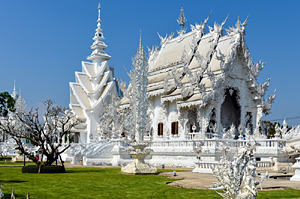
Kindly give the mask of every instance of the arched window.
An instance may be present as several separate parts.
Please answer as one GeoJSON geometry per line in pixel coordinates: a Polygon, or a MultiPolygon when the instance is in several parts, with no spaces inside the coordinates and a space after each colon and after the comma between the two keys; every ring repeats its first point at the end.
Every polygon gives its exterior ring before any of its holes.
{"type": "Polygon", "coordinates": [[[158,131],[157,131],[159,136],[163,136],[163,123],[158,123],[158,131]]]}
{"type": "Polygon", "coordinates": [[[176,122],[172,122],[171,125],[171,134],[174,135],[178,135],[178,121],[176,122]]]}

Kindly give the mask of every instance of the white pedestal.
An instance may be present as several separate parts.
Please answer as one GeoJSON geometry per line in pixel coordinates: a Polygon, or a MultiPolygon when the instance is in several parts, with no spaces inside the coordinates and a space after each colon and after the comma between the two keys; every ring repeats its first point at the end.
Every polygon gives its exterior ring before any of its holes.
{"type": "Polygon", "coordinates": [[[213,173],[212,169],[211,168],[211,164],[209,163],[199,162],[194,163],[196,164],[196,168],[192,170],[194,171],[191,172],[200,173],[213,173]]]}
{"type": "Polygon", "coordinates": [[[129,153],[133,158],[134,159],[133,162],[132,162],[126,166],[121,168],[121,173],[126,174],[131,174],[135,175],[142,174],[156,174],[157,172],[157,168],[149,164],[144,162],[145,157],[149,155],[151,150],[149,149],[145,149],[145,147],[149,144],[146,142],[134,142],[136,143],[132,143],[131,145],[134,149],[129,152],[131,153],[129,153]]]}
{"type": "Polygon", "coordinates": [[[294,168],[295,168],[295,175],[293,175],[290,179],[290,181],[300,181],[300,157],[296,158],[296,163],[291,167],[294,168]]]}

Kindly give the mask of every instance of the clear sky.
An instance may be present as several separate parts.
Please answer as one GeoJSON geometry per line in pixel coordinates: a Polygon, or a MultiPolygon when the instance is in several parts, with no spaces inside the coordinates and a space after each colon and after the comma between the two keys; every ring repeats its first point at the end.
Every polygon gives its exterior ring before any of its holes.
{"type": "MultiPolygon", "coordinates": [[[[227,0],[203,1],[153,0],[149,1],[133,0],[127,1],[101,0],[101,13],[102,27],[107,47],[106,52],[112,56],[109,64],[115,68],[115,76],[128,83],[129,79],[124,68],[131,69],[131,60],[138,48],[139,36],[139,31],[142,30],[142,43],[144,47],[158,45],[160,41],[157,33],[163,36],[175,32],[179,29],[177,21],[182,5],[187,19],[186,28],[190,31],[189,24],[202,23],[210,11],[213,11],[207,24],[212,27],[214,22],[221,23],[230,14],[224,28],[234,26],[239,16],[242,22],[250,12],[245,38],[254,62],[261,60],[267,63],[259,78],[259,83],[264,83],[267,78],[272,78],[268,94],[270,95],[276,87],[277,92],[271,115],[267,116],[268,120],[294,117],[300,115],[300,77],[299,61],[300,55],[300,41],[299,36],[300,32],[299,13],[300,1],[277,1],[273,0],[255,1],[233,1],[227,0]]],[[[69,102],[69,82],[75,82],[75,71],[81,71],[81,61],[86,61],[86,57],[92,52],[90,48],[96,27],[98,0],[54,0],[50,1],[32,0],[0,0],[0,65],[1,69],[0,92],[7,91],[12,92],[15,79],[17,83],[17,91],[22,90],[22,96],[25,100],[28,108],[40,106],[41,102],[49,98],[54,100],[57,104],[67,107],[69,102]]],[[[296,125],[300,123],[300,118],[287,120],[288,124],[296,125]]]]}

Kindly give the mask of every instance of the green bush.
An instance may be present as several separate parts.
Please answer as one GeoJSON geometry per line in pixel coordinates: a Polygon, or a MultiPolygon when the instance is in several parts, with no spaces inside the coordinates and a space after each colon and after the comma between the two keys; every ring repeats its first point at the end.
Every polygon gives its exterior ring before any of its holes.
{"type": "MultiPolygon", "coordinates": [[[[58,166],[52,165],[50,166],[42,166],[41,171],[41,173],[66,173],[66,171],[64,167],[62,166],[58,166]]],[[[30,165],[22,167],[22,173],[38,173],[39,167],[38,165],[30,165]]]]}

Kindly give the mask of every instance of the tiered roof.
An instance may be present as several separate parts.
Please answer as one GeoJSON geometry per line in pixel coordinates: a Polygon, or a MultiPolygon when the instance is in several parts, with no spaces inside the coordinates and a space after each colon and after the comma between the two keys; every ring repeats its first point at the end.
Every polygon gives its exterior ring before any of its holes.
{"type": "MultiPolygon", "coordinates": [[[[213,28],[209,26],[209,32],[205,34],[205,27],[208,17],[203,24],[191,26],[192,31],[184,34],[181,31],[175,39],[172,35],[164,37],[159,36],[161,40],[160,47],[155,47],[149,52],[149,58],[148,96],[152,97],[160,94],[162,102],[177,100],[177,108],[188,107],[195,105],[204,105],[209,101],[213,99],[213,91],[218,87],[223,86],[224,78],[225,73],[232,69],[232,63],[238,55],[244,59],[246,67],[249,71],[249,75],[245,77],[249,87],[256,95],[262,102],[263,107],[268,101],[263,102],[263,98],[264,92],[260,92],[262,85],[258,85],[257,78],[259,71],[264,66],[261,63],[253,64],[250,54],[244,39],[245,29],[244,27],[247,23],[247,18],[243,24],[238,20],[234,28],[229,28],[226,35],[223,35],[223,26],[227,19],[227,17],[221,25],[215,23],[213,28]]],[[[124,106],[130,101],[123,98],[121,102],[124,106]]],[[[274,100],[275,94],[268,100],[270,101],[274,100]]],[[[267,90],[268,85],[262,89],[267,90]]]]}
{"type": "Polygon", "coordinates": [[[69,105],[71,109],[77,117],[84,120],[88,117],[87,112],[94,114],[98,114],[100,113],[99,109],[105,99],[110,93],[110,91],[114,88],[115,84],[113,80],[113,74],[110,69],[108,61],[111,57],[104,51],[108,46],[104,43],[104,38],[101,26],[100,12],[101,8],[99,3],[98,9],[98,13],[97,28],[95,31],[95,35],[93,38],[94,41],[91,47],[93,51],[87,58],[93,62],[82,62],[82,72],[75,72],[76,83],[70,81],[70,105],[69,105]]]}

